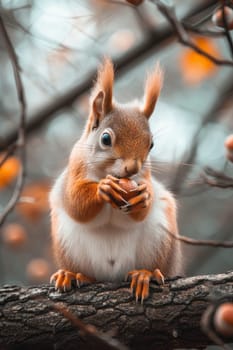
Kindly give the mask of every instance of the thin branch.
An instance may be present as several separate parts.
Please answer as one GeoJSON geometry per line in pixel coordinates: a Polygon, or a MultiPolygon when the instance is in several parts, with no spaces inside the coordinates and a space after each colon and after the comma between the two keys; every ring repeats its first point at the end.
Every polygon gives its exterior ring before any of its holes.
{"type": "Polygon", "coordinates": [[[214,4],[207,9],[205,9],[201,11],[197,14],[193,16],[189,19],[192,23],[192,26],[197,27],[205,23],[209,20],[219,7],[219,5],[216,0],[214,4]]]}
{"type": "Polygon", "coordinates": [[[169,22],[173,28],[178,37],[180,43],[188,47],[189,47],[199,54],[207,58],[211,61],[217,65],[220,65],[233,66],[233,61],[218,58],[201,49],[200,47],[195,44],[189,36],[181,22],[178,20],[173,9],[173,8],[166,6],[159,0],[151,0],[157,7],[159,10],[165,17],[169,22]]]}
{"type": "Polygon", "coordinates": [[[223,173],[213,169],[209,167],[205,167],[204,172],[202,175],[202,179],[205,181],[203,182],[209,185],[209,186],[223,188],[233,188],[233,178],[228,176],[223,173]]]}
{"type": "MultiPolygon", "coordinates": [[[[21,157],[21,168],[17,180],[13,194],[0,216],[0,226],[3,224],[8,215],[14,208],[21,194],[24,182],[25,174],[25,165],[26,161],[25,148],[25,139],[26,117],[26,103],[24,89],[20,74],[20,68],[17,56],[9,36],[5,27],[4,22],[0,15],[0,31],[2,35],[5,42],[6,47],[13,70],[16,87],[20,109],[20,121],[18,131],[18,136],[16,144],[18,149],[20,149],[21,157]]],[[[11,152],[12,153],[15,146],[13,145],[8,149],[7,156],[8,157],[11,152]]]]}
{"type": "Polygon", "coordinates": [[[160,225],[163,230],[175,239],[184,243],[195,246],[205,246],[219,248],[233,248],[233,242],[231,241],[223,241],[205,240],[201,240],[195,239],[180,235],[178,235],[172,232],[162,225],[160,225]]]}
{"type": "Polygon", "coordinates": [[[225,0],[222,0],[221,10],[223,22],[225,35],[228,43],[229,49],[232,57],[233,59],[233,43],[231,35],[229,30],[227,17],[226,14],[225,10],[226,2],[225,0]]]}
{"type": "Polygon", "coordinates": [[[117,339],[114,339],[107,334],[108,333],[99,332],[95,326],[89,324],[85,324],[84,322],[69,311],[67,307],[63,306],[60,304],[53,304],[53,308],[60,313],[68,320],[70,321],[73,326],[80,330],[81,330],[83,336],[86,336],[86,340],[95,344],[95,349],[108,350],[127,350],[128,348],[124,345],[120,343],[117,339]]]}
{"type": "Polygon", "coordinates": [[[14,142],[13,144],[12,142],[11,146],[10,144],[7,150],[4,154],[0,159],[0,169],[2,166],[10,156],[14,153],[17,148],[17,143],[14,142]]]}
{"type": "Polygon", "coordinates": [[[192,33],[197,34],[204,36],[212,37],[217,38],[221,38],[225,36],[225,32],[221,29],[217,30],[212,30],[205,28],[197,28],[191,24],[183,22],[182,23],[184,27],[187,31],[192,33]]]}

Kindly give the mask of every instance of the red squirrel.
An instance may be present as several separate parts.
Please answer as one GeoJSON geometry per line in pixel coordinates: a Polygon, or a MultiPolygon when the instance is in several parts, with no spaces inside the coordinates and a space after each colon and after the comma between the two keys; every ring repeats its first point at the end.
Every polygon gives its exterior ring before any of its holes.
{"type": "Polygon", "coordinates": [[[162,86],[163,74],[158,64],[146,79],[143,102],[120,104],[113,99],[114,68],[111,60],[106,58],[99,70],[90,101],[90,113],[83,133],[72,149],[67,166],[55,183],[50,195],[52,229],[51,234],[55,256],[60,269],[51,276],[51,282],[55,283],[55,288],[64,291],[71,289],[72,280],[76,281],[78,287],[85,283],[91,283],[97,281],[115,281],[127,278],[131,280],[131,290],[141,302],[148,297],[150,280],[154,279],[160,284],[164,284],[164,276],[173,276],[179,274],[181,269],[181,254],[180,243],[169,235],[167,229],[177,234],[176,203],[171,193],[151,175],[150,151],[153,146],[153,137],[149,125],[149,119],[153,112],[162,86]]]}

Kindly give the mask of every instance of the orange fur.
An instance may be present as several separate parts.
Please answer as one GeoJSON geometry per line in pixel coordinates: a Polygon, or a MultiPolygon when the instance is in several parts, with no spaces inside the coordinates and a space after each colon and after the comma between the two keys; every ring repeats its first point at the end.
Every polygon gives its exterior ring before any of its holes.
{"type": "Polygon", "coordinates": [[[85,168],[82,161],[76,162],[71,158],[67,175],[65,193],[63,198],[64,204],[70,216],[77,221],[82,222],[87,222],[94,218],[101,210],[104,204],[102,199],[98,195],[98,183],[87,179],[85,179],[85,168]]]}
{"type": "Polygon", "coordinates": [[[153,72],[149,73],[146,82],[145,86],[144,99],[144,103],[142,111],[144,115],[148,118],[150,117],[153,112],[153,111],[161,90],[163,82],[163,73],[158,63],[155,67],[153,72]]]}
{"type": "MultiPolygon", "coordinates": [[[[179,241],[175,240],[171,235],[167,234],[164,243],[164,247],[161,251],[166,252],[166,255],[161,256],[162,265],[160,265],[162,271],[166,274],[166,269],[170,269],[170,273],[173,273],[173,263],[175,260],[178,267],[179,265],[180,273],[183,271],[181,270],[182,260],[181,245],[179,241]],[[163,263],[165,269],[163,271],[163,263]]],[[[170,193],[170,192],[166,191],[165,196],[159,199],[165,200],[165,213],[167,221],[167,229],[171,232],[178,235],[179,234],[178,229],[177,223],[176,202],[170,193]]]]}
{"type": "Polygon", "coordinates": [[[72,263],[69,258],[69,257],[66,256],[64,249],[63,249],[58,241],[57,237],[58,225],[58,220],[57,215],[53,212],[55,211],[51,211],[51,230],[52,244],[53,252],[55,259],[56,262],[59,267],[64,267],[65,265],[67,269],[72,270],[72,263]]]}

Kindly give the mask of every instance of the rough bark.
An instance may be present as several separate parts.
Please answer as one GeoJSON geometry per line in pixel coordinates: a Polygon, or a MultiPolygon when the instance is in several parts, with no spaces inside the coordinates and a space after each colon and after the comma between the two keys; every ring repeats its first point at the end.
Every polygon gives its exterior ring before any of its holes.
{"type": "Polygon", "coordinates": [[[114,331],[115,337],[132,349],[171,349],[176,347],[195,348],[202,348],[211,343],[210,339],[201,332],[200,325],[200,320],[203,313],[214,300],[223,299],[233,301],[233,271],[225,274],[200,276],[170,280],[162,287],[151,282],[150,295],[143,305],[137,304],[129,291],[129,283],[114,284],[110,283],[100,283],[87,286],[63,294],[56,292],[52,286],[21,287],[17,286],[3,286],[0,290],[0,337],[1,349],[87,349],[98,348],[75,327],[60,313],[54,308],[54,304],[66,306],[72,314],[81,319],[83,323],[95,326],[103,332],[114,331]]]}

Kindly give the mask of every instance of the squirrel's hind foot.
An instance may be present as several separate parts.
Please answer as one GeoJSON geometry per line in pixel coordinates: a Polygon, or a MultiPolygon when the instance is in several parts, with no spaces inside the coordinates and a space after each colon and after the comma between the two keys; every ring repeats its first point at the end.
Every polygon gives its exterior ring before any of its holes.
{"type": "Polygon", "coordinates": [[[88,277],[81,273],[74,273],[70,271],[62,269],[60,269],[51,276],[50,281],[51,285],[53,282],[55,285],[55,289],[64,292],[71,290],[72,286],[72,281],[76,281],[76,285],[80,288],[82,285],[92,283],[95,281],[93,278],[88,277]]]}
{"type": "Polygon", "coordinates": [[[141,300],[141,304],[143,304],[143,302],[149,295],[149,286],[151,279],[155,279],[158,284],[164,284],[164,277],[160,270],[156,269],[152,272],[148,270],[142,270],[133,270],[127,273],[126,280],[131,279],[130,289],[132,294],[135,292],[136,302],[137,303],[139,299],[141,300]]]}

